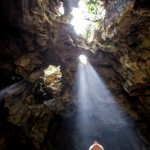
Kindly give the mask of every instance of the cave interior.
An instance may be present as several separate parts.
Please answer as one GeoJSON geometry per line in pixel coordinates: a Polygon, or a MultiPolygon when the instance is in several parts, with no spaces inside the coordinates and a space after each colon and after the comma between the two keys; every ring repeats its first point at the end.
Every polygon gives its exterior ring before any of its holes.
{"type": "Polygon", "coordinates": [[[88,150],[95,140],[102,145],[105,150],[115,149],[116,150],[150,150],[150,47],[150,5],[148,0],[34,0],[0,0],[0,17],[1,21],[0,26],[0,150],[53,150],[88,150]]]}

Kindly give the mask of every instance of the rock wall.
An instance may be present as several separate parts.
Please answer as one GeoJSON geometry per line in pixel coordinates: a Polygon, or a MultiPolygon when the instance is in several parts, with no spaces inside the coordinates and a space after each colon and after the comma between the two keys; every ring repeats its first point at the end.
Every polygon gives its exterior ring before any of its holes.
{"type": "Polygon", "coordinates": [[[103,29],[98,32],[96,36],[97,40],[96,39],[96,44],[98,44],[101,51],[107,52],[114,58],[111,60],[112,66],[115,71],[121,78],[121,84],[124,89],[131,97],[131,102],[133,97],[137,97],[137,107],[139,111],[147,117],[148,115],[145,111],[146,109],[149,113],[149,91],[150,91],[149,87],[150,83],[149,76],[150,72],[149,67],[150,48],[149,43],[150,39],[149,28],[150,24],[149,23],[149,8],[148,1],[136,1],[128,0],[120,1],[115,0],[113,1],[107,1],[106,10],[106,14],[103,29]],[[146,102],[145,108],[142,104],[141,101],[146,102]]]}

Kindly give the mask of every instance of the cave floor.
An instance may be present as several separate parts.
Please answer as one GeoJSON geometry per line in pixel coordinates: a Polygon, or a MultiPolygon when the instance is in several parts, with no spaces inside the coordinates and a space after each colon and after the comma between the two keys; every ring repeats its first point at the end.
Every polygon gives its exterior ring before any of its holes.
{"type": "Polygon", "coordinates": [[[134,125],[132,121],[129,122],[128,116],[124,116],[124,121],[126,117],[126,121],[122,122],[121,121],[121,120],[115,123],[115,122],[108,122],[108,120],[112,121],[113,117],[109,116],[102,117],[100,116],[88,116],[83,119],[81,113],[82,112],[77,112],[74,116],[70,118],[62,119],[59,117],[57,118],[50,124],[48,133],[46,139],[48,139],[47,142],[45,140],[47,146],[57,147],[58,150],[79,150],[81,149],[88,150],[90,146],[95,141],[99,142],[104,148],[106,150],[114,149],[117,150],[143,150],[147,149],[145,145],[140,136],[137,126],[134,125]],[[128,123],[124,123],[127,122],[128,120],[128,123]]]}

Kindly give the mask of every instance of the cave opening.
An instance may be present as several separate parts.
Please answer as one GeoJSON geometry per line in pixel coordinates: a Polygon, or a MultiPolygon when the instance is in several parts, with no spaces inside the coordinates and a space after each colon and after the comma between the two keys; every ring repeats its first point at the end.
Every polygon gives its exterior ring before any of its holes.
{"type": "Polygon", "coordinates": [[[91,42],[93,40],[94,36],[94,33],[96,29],[97,31],[100,27],[101,26],[100,23],[101,21],[103,24],[103,20],[105,16],[105,12],[104,3],[102,1],[88,0],[80,0],[78,4],[78,8],[73,8],[71,13],[73,17],[71,21],[71,25],[73,26],[76,33],[82,37],[83,37],[88,40],[87,41],[91,42]]]}
{"type": "MultiPolygon", "coordinates": [[[[69,6],[66,8],[70,7],[70,12],[69,12],[71,16],[70,23],[73,27],[77,35],[81,36],[81,37],[86,39],[88,42],[92,42],[93,38],[94,38],[95,30],[99,30],[102,27],[104,20],[106,9],[105,11],[104,3],[103,1],[91,0],[79,0],[79,1],[75,3],[77,3],[79,4],[75,6],[77,7],[73,7],[71,4],[71,2],[67,4],[69,6]]],[[[65,14],[65,7],[64,9],[62,2],[59,8],[59,11],[61,15],[67,15],[69,14],[65,14]]]]}
{"type": "Polygon", "coordinates": [[[81,55],[78,57],[81,63],[85,65],[88,63],[88,59],[85,55],[81,55]]]}
{"type": "Polygon", "coordinates": [[[46,103],[46,101],[51,101],[55,100],[58,96],[60,91],[61,91],[61,84],[62,74],[60,70],[60,66],[49,65],[44,71],[44,75],[40,77],[37,81],[33,90],[34,91],[34,95],[35,103],[38,104],[46,103]]]}

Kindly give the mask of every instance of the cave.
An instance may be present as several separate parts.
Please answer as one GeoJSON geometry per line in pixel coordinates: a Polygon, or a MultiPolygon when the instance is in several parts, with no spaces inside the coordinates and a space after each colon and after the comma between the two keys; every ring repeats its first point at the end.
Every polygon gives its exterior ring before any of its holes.
{"type": "Polygon", "coordinates": [[[148,0],[0,0],[0,17],[1,21],[0,26],[0,80],[0,150],[59,150],[88,150],[95,140],[103,146],[104,150],[150,150],[150,47],[150,6],[148,0]]]}

